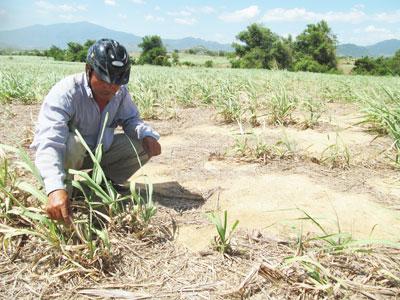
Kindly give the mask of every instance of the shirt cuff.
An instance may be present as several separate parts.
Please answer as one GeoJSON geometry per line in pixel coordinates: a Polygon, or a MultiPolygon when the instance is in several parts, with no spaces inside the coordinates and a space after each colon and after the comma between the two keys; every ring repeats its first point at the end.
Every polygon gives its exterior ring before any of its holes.
{"type": "Polygon", "coordinates": [[[150,126],[146,125],[138,125],[136,129],[137,135],[139,140],[142,140],[144,137],[149,136],[154,138],[157,140],[161,139],[159,133],[151,128],[150,126]]]}
{"type": "Polygon", "coordinates": [[[160,138],[160,134],[159,136],[158,132],[152,131],[153,132],[148,132],[147,134],[147,132],[143,134],[142,139],[145,137],[152,137],[157,140],[161,139],[160,138]]]}
{"type": "Polygon", "coordinates": [[[56,190],[60,190],[61,189],[65,190],[66,188],[65,184],[64,184],[63,180],[59,179],[49,178],[45,179],[44,178],[45,190],[47,195],[56,190]]]}

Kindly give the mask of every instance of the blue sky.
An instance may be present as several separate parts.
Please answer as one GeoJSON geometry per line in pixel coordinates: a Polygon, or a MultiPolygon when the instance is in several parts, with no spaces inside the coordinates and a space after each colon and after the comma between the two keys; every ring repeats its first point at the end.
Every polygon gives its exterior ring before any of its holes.
{"type": "Polygon", "coordinates": [[[152,34],[157,34],[164,38],[181,38],[191,36],[224,43],[230,43],[234,40],[237,33],[243,30],[250,24],[255,22],[262,23],[276,33],[283,36],[290,34],[295,36],[305,29],[306,24],[317,22],[324,18],[337,36],[340,43],[355,43],[361,45],[368,45],[382,40],[395,38],[400,39],[400,0],[363,1],[339,0],[275,1],[277,0],[261,1],[186,1],[172,0],[168,1],[136,0],[78,0],[74,1],[58,0],[0,0],[0,30],[14,29],[35,24],[50,24],[64,22],[88,21],[112,29],[131,33],[141,36],[152,34]]]}

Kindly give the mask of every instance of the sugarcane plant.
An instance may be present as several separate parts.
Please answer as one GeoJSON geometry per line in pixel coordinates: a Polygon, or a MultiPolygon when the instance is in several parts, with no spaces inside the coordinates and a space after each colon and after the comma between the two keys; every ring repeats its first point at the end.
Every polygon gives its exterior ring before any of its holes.
{"type": "Polygon", "coordinates": [[[383,87],[382,89],[386,94],[389,100],[387,102],[378,100],[376,94],[372,96],[365,95],[362,112],[363,112],[364,118],[360,123],[364,123],[372,125],[374,130],[381,134],[383,133],[388,135],[392,138],[393,142],[392,146],[395,151],[395,161],[396,165],[400,166],[400,107],[399,109],[400,101],[400,94],[391,91],[387,88],[383,87]]]}
{"type": "Polygon", "coordinates": [[[18,179],[14,177],[16,166],[32,174],[39,183],[44,184],[40,176],[39,172],[30,158],[28,153],[24,149],[5,145],[0,145],[0,149],[4,152],[11,153],[19,158],[16,164],[12,165],[8,162],[7,158],[3,158],[3,165],[1,172],[0,192],[2,196],[1,202],[0,227],[0,240],[4,249],[11,245],[14,237],[35,236],[47,241],[50,246],[59,249],[64,252],[63,245],[67,245],[69,239],[69,232],[63,230],[63,225],[49,218],[41,207],[47,205],[47,196],[42,190],[31,183],[18,179]],[[40,202],[33,206],[27,200],[27,195],[31,195],[40,202]]]}
{"type": "Polygon", "coordinates": [[[14,199],[13,192],[15,188],[15,175],[13,171],[9,169],[9,160],[6,156],[4,152],[0,150],[0,197],[3,201],[0,202],[0,212],[2,215],[9,210],[12,205],[12,200],[14,199]]]}
{"type": "Polygon", "coordinates": [[[233,233],[239,224],[239,220],[236,220],[232,225],[230,230],[228,232],[228,214],[225,209],[222,221],[220,216],[213,213],[208,214],[209,221],[214,224],[218,234],[214,239],[214,243],[215,249],[221,253],[228,253],[232,252],[231,243],[231,237],[233,233]]]}
{"type": "MultiPolygon", "coordinates": [[[[0,150],[14,154],[18,159],[14,165],[20,167],[34,176],[40,187],[26,181],[13,179],[8,160],[2,159],[0,166],[0,193],[2,197],[0,204],[0,241],[2,245],[10,245],[14,237],[21,236],[35,236],[47,242],[54,249],[58,249],[68,258],[72,259],[68,253],[68,249],[82,249],[81,254],[89,259],[102,255],[108,255],[111,247],[109,235],[109,229],[116,226],[123,221],[128,213],[131,217],[131,227],[139,223],[142,228],[148,225],[156,212],[152,199],[153,188],[151,184],[146,184],[146,199],[132,188],[130,194],[123,196],[117,192],[112,183],[107,178],[101,166],[102,150],[102,143],[98,145],[93,153],[84,140],[80,133],[76,129],[75,133],[93,161],[93,170],[91,174],[78,170],[69,170],[70,174],[77,175],[79,179],[73,179],[70,184],[81,192],[83,196],[83,201],[73,200],[72,205],[75,215],[70,226],[58,221],[50,219],[43,208],[47,205],[47,196],[44,192],[44,184],[39,172],[26,151],[21,148],[12,147],[7,145],[0,145],[0,150]],[[34,205],[27,201],[28,196],[23,197],[15,195],[14,190],[19,190],[40,201],[34,205]]],[[[104,125],[107,121],[109,115],[106,115],[104,125]]],[[[103,126],[101,137],[105,131],[103,126]]]]}
{"type": "MultiPolygon", "coordinates": [[[[130,195],[122,195],[116,191],[111,181],[107,179],[106,175],[101,166],[102,153],[102,145],[100,142],[93,153],[77,129],[75,133],[91,158],[93,163],[93,169],[91,175],[83,171],[77,170],[69,170],[70,174],[79,176],[83,180],[73,180],[72,185],[79,190],[84,196],[84,201],[88,210],[86,225],[82,231],[77,226],[76,230],[87,244],[92,254],[96,251],[95,242],[95,237],[99,237],[107,248],[110,249],[110,242],[108,234],[108,226],[114,226],[121,225],[116,223],[122,220],[125,215],[130,214],[131,226],[138,225],[139,218],[142,222],[141,227],[146,227],[156,212],[152,199],[153,189],[151,183],[146,184],[146,198],[143,198],[141,194],[136,192],[135,184],[131,183],[130,195]]],[[[141,165],[140,158],[132,142],[132,147],[135,152],[140,165],[141,165]]],[[[100,136],[101,142],[104,132],[104,126],[100,136]]],[[[108,113],[103,123],[106,124],[108,119],[108,113]]]]}

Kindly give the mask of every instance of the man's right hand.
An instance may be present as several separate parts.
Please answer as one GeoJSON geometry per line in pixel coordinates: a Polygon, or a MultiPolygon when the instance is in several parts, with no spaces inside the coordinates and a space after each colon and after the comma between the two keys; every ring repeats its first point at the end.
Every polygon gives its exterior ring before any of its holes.
{"type": "Polygon", "coordinates": [[[65,223],[68,224],[71,222],[70,219],[71,215],[70,213],[69,200],[68,193],[64,190],[60,189],[62,190],[56,190],[52,192],[48,195],[48,203],[46,209],[47,213],[51,219],[56,220],[64,220],[65,223]]]}

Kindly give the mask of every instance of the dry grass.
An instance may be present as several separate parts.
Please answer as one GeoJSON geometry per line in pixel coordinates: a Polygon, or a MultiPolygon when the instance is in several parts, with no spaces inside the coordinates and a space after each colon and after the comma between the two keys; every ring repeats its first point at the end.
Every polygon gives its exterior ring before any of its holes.
{"type": "MultiPolygon", "coordinates": [[[[170,205],[158,206],[158,212],[144,233],[139,233],[123,223],[107,227],[111,244],[110,251],[97,251],[93,258],[82,256],[84,245],[75,244],[56,247],[37,237],[22,234],[9,243],[0,234],[0,298],[51,298],[70,299],[95,297],[108,298],[149,299],[229,299],[251,298],[258,299],[283,298],[314,299],[323,298],[357,298],[376,299],[400,297],[400,246],[394,243],[367,241],[362,245],[354,242],[332,247],[327,242],[332,236],[323,238],[310,234],[303,234],[297,239],[288,238],[282,239],[274,238],[267,232],[249,232],[241,230],[232,235],[230,255],[223,255],[212,249],[211,239],[209,250],[201,252],[192,252],[175,241],[176,231],[187,224],[200,227],[208,223],[199,209],[175,209],[170,205]]],[[[218,112],[232,121],[254,121],[254,125],[260,120],[259,105],[271,102],[270,95],[276,92],[277,115],[282,117],[281,123],[289,123],[293,101],[286,101],[286,93],[279,93],[277,81],[285,86],[289,94],[294,94],[304,101],[360,101],[357,90],[368,92],[375,89],[379,92],[378,98],[383,101],[388,97],[381,91],[380,86],[393,86],[397,91],[399,84],[396,79],[361,77],[348,78],[341,76],[278,72],[263,72],[244,70],[206,70],[164,69],[142,67],[132,81],[131,91],[134,95],[142,91],[141,110],[151,116],[158,111],[154,108],[167,111],[176,109],[176,104],[183,107],[196,106],[200,103],[212,106],[220,104],[218,112]],[[246,107],[237,106],[244,91],[247,95],[246,107]],[[142,83],[143,90],[138,91],[138,82],[142,83]],[[252,94],[253,85],[256,91],[252,94]]],[[[249,145],[240,141],[234,147],[241,161],[263,162],[290,160],[292,164],[310,161],[323,164],[322,160],[303,155],[288,138],[274,143],[267,141],[249,145]]],[[[22,93],[34,85],[42,88],[35,92],[35,97],[27,93],[26,101],[38,99],[45,94],[52,84],[64,75],[58,72],[56,77],[40,81],[21,78],[27,88],[22,93]]],[[[305,119],[309,127],[317,127],[319,110],[308,102],[305,119]]],[[[342,160],[340,148],[331,147],[334,151],[326,151],[327,157],[332,159],[332,168],[338,160],[339,167],[348,165],[348,159],[342,160]]],[[[196,199],[180,199],[175,196],[162,199],[170,204],[196,202],[196,199]]],[[[78,64],[65,66],[65,74],[82,70],[82,66],[78,64]]],[[[14,118],[14,124],[21,126],[22,122],[17,122],[10,109],[5,116],[14,118]]],[[[11,131],[0,136],[9,140],[15,134],[11,131]]],[[[200,148],[190,147],[190,163],[193,164],[193,150],[200,148]]],[[[28,198],[26,206],[35,207],[39,206],[28,198]]],[[[13,224],[21,228],[30,225],[22,223],[13,224]]],[[[38,74],[24,69],[24,74],[38,74]]],[[[47,67],[40,74],[48,74],[47,67]]],[[[339,175],[337,168],[332,174],[339,175]]],[[[26,119],[25,114],[21,114],[21,119],[26,119]]],[[[332,172],[326,168],[322,172],[332,172]]]]}
{"type": "MultiPolygon", "coordinates": [[[[170,209],[161,207],[147,236],[140,239],[133,234],[128,234],[121,229],[110,232],[110,238],[113,246],[109,256],[96,259],[83,268],[72,264],[57,253],[49,250],[45,244],[34,238],[20,240],[10,253],[1,252],[0,261],[0,295],[5,298],[60,298],[64,299],[94,297],[132,299],[231,299],[255,296],[259,299],[280,298],[345,298],[350,297],[376,299],[387,297],[395,298],[400,296],[400,248],[384,246],[362,246],[349,248],[338,252],[331,251],[320,241],[311,241],[310,237],[301,242],[294,240],[278,240],[260,232],[250,232],[240,231],[232,241],[232,246],[235,251],[231,256],[223,255],[211,250],[198,253],[191,252],[173,241],[175,229],[192,218],[194,211],[190,211],[180,214],[170,209]]],[[[196,222],[201,226],[204,222],[200,220],[196,222]]]]}

